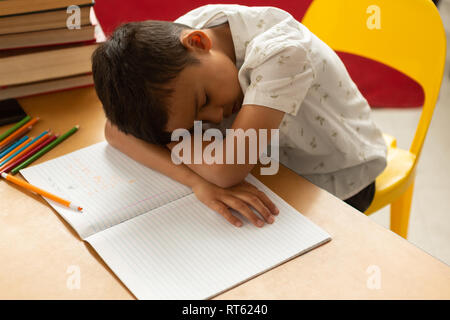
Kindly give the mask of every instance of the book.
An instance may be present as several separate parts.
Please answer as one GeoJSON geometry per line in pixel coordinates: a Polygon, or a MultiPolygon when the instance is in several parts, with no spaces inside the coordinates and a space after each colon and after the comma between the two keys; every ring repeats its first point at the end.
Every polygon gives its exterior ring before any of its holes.
{"type": "Polygon", "coordinates": [[[5,99],[26,97],[41,94],[54,92],[77,88],[92,86],[94,85],[93,77],[91,73],[87,74],[84,74],[61,78],[49,80],[10,86],[0,89],[0,101],[5,99]]]}
{"type": "Polygon", "coordinates": [[[35,12],[45,11],[57,9],[64,9],[72,5],[76,5],[80,6],[87,5],[91,5],[95,2],[92,0],[32,0],[34,1],[26,0],[16,0],[12,1],[8,0],[9,1],[0,1],[0,10],[1,16],[7,16],[35,12]]]}
{"type": "Polygon", "coordinates": [[[43,47],[27,49],[31,53],[8,55],[10,51],[16,51],[14,50],[0,51],[0,87],[4,87],[66,77],[83,74],[91,72],[91,56],[98,44],[92,44],[90,45],[71,45],[67,47],[57,46],[59,47],[41,48],[43,47]]]}
{"type": "Polygon", "coordinates": [[[95,26],[91,25],[81,26],[81,29],[72,29],[64,28],[21,33],[17,33],[0,35],[0,50],[24,48],[27,48],[39,46],[47,46],[64,44],[91,41],[95,40],[94,31],[95,26]]]}
{"type": "Polygon", "coordinates": [[[245,224],[239,229],[198,200],[191,189],[163,175],[140,164],[103,141],[52,160],[19,171],[31,184],[83,205],[83,213],[79,213],[46,199],[49,204],[72,226],[82,240],[88,242],[130,291],[139,299],[205,299],[210,298],[331,240],[330,235],[305,217],[250,174],[245,179],[264,192],[273,201],[280,211],[275,223],[258,228],[241,217],[245,224]]]}
{"type": "MultiPolygon", "coordinates": [[[[32,31],[54,29],[67,27],[67,22],[68,16],[66,8],[60,10],[46,11],[34,13],[29,13],[17,15],[4,16],[0,17],[0,34],[18,33],[32,31]]],[[[80,25],[85,25],[90,23],[90,12],[91,6],[85,6],[80,8],[80,25]]],[[[15,2],[13,1],[5,1],[8,2],[15,2]]]]}

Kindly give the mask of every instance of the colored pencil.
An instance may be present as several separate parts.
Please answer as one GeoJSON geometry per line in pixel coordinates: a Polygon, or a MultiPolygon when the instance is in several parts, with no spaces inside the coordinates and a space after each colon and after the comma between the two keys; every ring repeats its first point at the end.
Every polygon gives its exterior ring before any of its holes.
{"type": "Polygon", "coordinates": [[[2,134],[0,136],[0,141],[4,140],[7,137],[12,133],[21,127],[31,119],[31,117],[27,115],[26,117],[17,123],[11,128],[2,134]]]}
{"type": "Polygon", "coordinates": [[[4,165],[15,157],[22,152],[28,148],[41,138],[49,132],[47,131],[45,131],[38,136],[25,144],[19,148],[15,151],[12,152],[9,156],[5,156],[4,158],[0,159],[0,167],[4,165]]]}
{"type": "Polygon", "coordinates": [[[0,168],[0,172],[4,172],[8,173],[14,168],[18,166],[47,145],[53,141],[58,137],[54,135],[53,135],[48,138],[48,139],[44,141],[40,144],[36,146],[32,149],[13,162],[7,165],[3,168],[0,168]]]}
{"type": "Polygon", "coordinates": [[[54,201],[63,205],[70,208],[74,209],[78,211],[82,211],[82,208],[80,206],[76,205],[69,201],[55,195],[37,187],[25,181],[4,172],[2,172],[1,177],[13,183],[26,189],[34,192],[44,197],[54,201]]]}
{"type": "Polygon", "coordinates": [[[1,158],[0,157],[0,162],[1,162],[5,159],[12,155],[13,154],[18,150],[28,143],[33,139],[31,138],[29,138],[23,142],[13,149],[7,154],[1,158]]]}
{"type": "Polygon", "coordinates": [[[14,168],[10,173],[15,174],[20,170],[24,168],[46,153],[52,149],[57,145],[63,141],[78,130],[79,126],[77,125],[71,129],[67,132],[59,137],[51,143],[44,148],[42,149],[27,160],[18,166],[14,168]]]}
{"type": "Polygon", "coordinates": [[[32,127],[29,127],[21,133],[14,139],[10,141],[1,147],[0,148],[0,152],[2,153],[17,141],[21,139],[25,136],[26,136],[29,131],[31,131],[32,127]]]}
{"type": "Polygon", "coordinates": [[[33,119],[26,123],[20,128],[0,142],[0,148],[2,147],[11,141],[16,139],[23,131],[27,130],[27,128],[31,127],[40,119],[38,118],[33,118],[33,119]]]}
{"type": "Polygon", "coordinates": [[[4,163],[0,163],[0,172],[4,170],[1,169],[9,165],[26,153],[31,150],[45,141],[50,138],[50,133],[46,132],[45,132],[40,136],[39,136],[31,142],[31,144],[13,156],[9,159],[5,160],[4,163]]]}
{"type": "Polygon", "coordinates": [[[0,158],[1,158],[7,154],[15,148],[20,144],[29,138],[28,136],[23,136],[23,137],[11,144],[9,147],[5,148],[5,150],[1,152],[0,153],[0,158]]]}

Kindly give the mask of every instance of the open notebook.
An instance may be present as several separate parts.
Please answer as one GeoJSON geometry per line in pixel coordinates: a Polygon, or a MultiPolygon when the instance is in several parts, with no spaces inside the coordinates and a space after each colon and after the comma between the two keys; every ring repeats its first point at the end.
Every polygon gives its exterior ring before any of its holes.
{"type": "Polygon", "coordinates": [[[246,220],[241,228],[234,227],[221,216],[196,199],[191,189],[134,161],[105,142],[101,142],[55,159],[21,170],[21,174],[31,183],[81,205],[85,210],[81,213],[66,208],[52,201],[47,200],[58,213],[74,228],[81,238],[91,244],[105,262],[138,299],[207,299],[218,294],[330,240],[330,236],[298,212],[250,174],[246,179],[268,195],[280,211],[275,223],[258,229],[246,220]]]}

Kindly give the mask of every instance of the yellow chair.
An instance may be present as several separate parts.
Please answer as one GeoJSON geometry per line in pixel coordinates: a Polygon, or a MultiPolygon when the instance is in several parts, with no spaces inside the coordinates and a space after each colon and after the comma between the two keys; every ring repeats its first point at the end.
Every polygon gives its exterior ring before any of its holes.
{"type": "Polygon", "coordinates": [[[415,177],[415,170],[439,93],[444,69],[446,53],[446,41],[445,32],[438,11],[431,0],[314,0],[304,16],[302,23],[334,50],[355,54],[381,62],[402,72],[416,81],[422,86],[425,94],[425,100],[419,123],[409,151],[397,148],[395,138],[385,134],[388,150],[388,166],[376,180],[376,193],[372,204],[365,213],[370,214],[383,207],[391,204],[390,229],[406,239],[415,177]]]}

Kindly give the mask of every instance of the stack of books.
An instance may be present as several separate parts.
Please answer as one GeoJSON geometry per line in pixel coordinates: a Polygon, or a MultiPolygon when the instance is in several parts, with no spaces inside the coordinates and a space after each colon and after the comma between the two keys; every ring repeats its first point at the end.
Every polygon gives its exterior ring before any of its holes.
{"type": "Polygon", "coordinates": [[[97,45],[98,40],[96,36],[101,29],[98,25],[93,10],[94,0],[0,0],[0,100],[15,98],[93,85],[91,69],[91,56],[97,45]]]}

